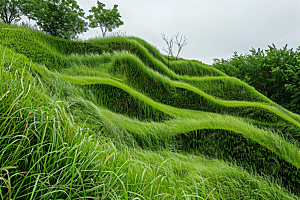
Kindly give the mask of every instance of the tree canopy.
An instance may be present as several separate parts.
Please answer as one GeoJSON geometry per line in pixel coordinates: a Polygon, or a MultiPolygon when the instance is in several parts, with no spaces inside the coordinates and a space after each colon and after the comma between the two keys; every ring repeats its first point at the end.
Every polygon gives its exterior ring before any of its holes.
{"type": "Polygon", "coordinates": [[[119,26],[124,24],[122,20],[121,19],[120,20],[121,16],[117,9],[118,5],[114,5],[113,9],[109,10],[110,9],[104,9],[105,5],[105,4],[98,1],[97,2],[98,7],[93,6],[89,12],[94,14],[87,17],[90,21],[89,27],[93,28],[100,27],[100,28],[102,32],[102,35],[104,38],[107,32],[111,32],[114,29],[119,27],[119,26]]]}
{"type": "Polygon", "coordinates": [[[67,39],[73,39],[77,38],[77,34],[83,33],[88,30],[87,26],[88,24],[85,20],[83,9],[81,9],[75,0],[22,0],[22,12],[30,19],[36,20],[38,25],[44,32],[52,35],[67,39]]]}
{"type": "Polygon", "coordinates": [[[20,1],[18,0],[0,0],[0,18],[3,22],[7,24],[11,24],[13,21],[17,22],[21,20],[21,17],[22,13],[20,9],[20,1]]]}

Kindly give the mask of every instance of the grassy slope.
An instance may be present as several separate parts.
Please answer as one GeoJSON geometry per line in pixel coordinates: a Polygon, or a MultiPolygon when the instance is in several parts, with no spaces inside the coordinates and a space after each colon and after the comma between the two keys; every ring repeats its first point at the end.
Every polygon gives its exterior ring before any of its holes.
{"type": "MultiPolygon", "coordinates": [[[[33,88],[48,89],[45,93],[50,98],[42,97],[44,101],[35,101],[36,92],[25,102],[18,104],[28,108],[29,102],[37,108],[54,106],[48,116],[55,115],[59,111],[65,113],[63,107],[58,109],[52,99],[58,98],[70,108],[74,118],[74,123],[70,114],[64,114],[68,122],[60,128],[61,132],[50,131],[45,140],[48,123],[34,118],[33,125],[38,121],[41,125],[36,131],[36,136],[44,132],[42,139],[38,136],[37,144],[43,146],[45,141],[49,142],[51,148],[43,154],[36,150],[36,158],[44,159],[43,155],[50,158],[44,161],[44,172],[48,170],[48,176],[41,178],[41,174],[26,178],[23,187],[34,187],[37,192],[31,194],[51,196],[51,191],[60,198],[84,196],[126,198],[141,197],[148,198],[157,197],[193,199],[197,197],[212,199],[270,198],[279,199],[288,198],[292,196],[286,189],[298,195],[300,159],[298,139],[300,123],[300,117],[275,104],[248,85],[238,80],[196,61],[186,61],[170,62],[169,67],[166,59],[154,48],[141,39],[116,37],[103,39],[93,39],[86,41],[71,41],[54,38],[31,30],[17,29],[13,27],[3,27],[0,32],[1,55],[5,55],[1,62],[4,69],[24,71],[25,80],[33,74],[37,78],[30,80],[37,85],[33,88]],[[48,152],[56,151],[62,153],[69,151],[70,157],[61,157],[62,164],[70,164],[73,170],[61,169],[65,173],[60,184],[61,191],[53,188],[49,191],[42,190],[47,179],[59,180],[58,175],[50,172],[58,169],[50,161],[57,159],[48,152]],[[101,172],[85,174],[84,170],[98,169],[95,155],[105,161],[101,172]],[[97,139],[87,139],[84,131],[76,126],[75,122],[83,127],[89,127],[91,137],[97,139]],[[113,140],[99,144],[97,131],[103,137],[113,140]],[[72,192],[68,177],[79,182],[74,185],[76,192],[72,192]],[[61,135],[60,145],[53,141],[54,135],[61,135]],[[212,156],[221,160],[209,160],[201,155],[200,157],[192,154],[212,156]],[[101,179],[100,174],[106,178],[97,185],[90,183],[101,179]],[[20,58],[10,67],[10,59],[14,60],[13,55],[20,58]],[[76,168],[77,158],[84,163],[76,168]],[[203,142],[211,136],[214,142],[203,142]],[[258,175],[262,173],[266,175],[264,179],[258,175]],[[231,163],[229,166],[221,159],[231,163]],[[6,45],[10,49],[5,49],[2,45],[6,45]],[[244,168],[236,167],[235,163],[244,168]],[[19,57],[19,53],[26,55],[19,57]],[[111,164],[107,163],[111,157],[111,164]],[[29,62],[29,57],[34,63],[29,62]]],[[[0,127],[9,127],[16,122],[10,122],[9,113],[0,127]]],[[[1,82],[9,88],[3,77],[19,82],[3,71],[1,82]]],[[[3,156],[0,158],[2,171],[9,167],[3,156]]],[[[13,135],[25,130],[20,125],[11,131],[13,135]]],[[[24,166],[24,171],[40,171],[32,159],[33,167],[29,170],[24,166]]],[[[1,104],[4,111],[11,107],[8,100],[1,104]]],[[[2,146],[9,144],[5,135],[1,134],[2,146]]],[[[7,97],[6,90],[2,88],[0,96],[7,97]]],[[[15,198],[23,192],[14,190],[15,198]]],[[[4,189],[1,195],[13,193],[4,189]]],[[[19,163],[27,157],[25,152],[24,157],[20,158],[19,163]]],[[[55,127],[55,122],[51,121],[51,126],[55,127]]],[[[13,183],[19,183],[17,178],[13,183]]],[[[47,187],[52,185],[50,180],[47,187]]],[[[43,114],[37,115],[43,118],[43,114]]],[[[7,149],[14,147],[9,145],[7,149]]]]}

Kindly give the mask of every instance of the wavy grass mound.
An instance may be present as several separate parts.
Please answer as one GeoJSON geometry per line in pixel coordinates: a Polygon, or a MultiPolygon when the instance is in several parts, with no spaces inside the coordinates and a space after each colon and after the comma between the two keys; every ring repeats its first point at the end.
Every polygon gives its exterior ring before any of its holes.
{"type": "Polygon", "coordinates": [[[0,27],[0,53],[1,57],[0,84],[0,195],[2,199],[300,199],[300,116],[291,112],[276,104],[245,83],[200,62],[181,59],[177,61],[169,61],[155,48],[142,39],[134,37],[113,37],[74,41],[57,38],[29,28],[14,26],[8,26],[2,23],[0,27]]]}

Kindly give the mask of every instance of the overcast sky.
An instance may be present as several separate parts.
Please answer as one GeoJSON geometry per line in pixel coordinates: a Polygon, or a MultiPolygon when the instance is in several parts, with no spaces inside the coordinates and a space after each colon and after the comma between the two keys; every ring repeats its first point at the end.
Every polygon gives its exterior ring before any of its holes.
{"type": "MultiPolygon", "coordinates": [[[[250,47],[266,49],[273,43],[279,48],[283,47],[286,43],[291,48],[297,48],[300,44],[300,0],[101,0],[102,3],[106,4],[106,8],[111,9],[116,3],[125,25],[113,31],[117,32],[119,31],[126,32],[130,36],[136,36],[142,38],[162,51],[162,47],[166,47],[161,35],[162,31],[168,36],[172,36],[178,31],[188,39],[188,44],[184,46],[180,56],[187,59],[196,59],[208,64],[213,64],[213,58],[230,58],[235,50],[240,54],[249,53],[250,47]]],[[[97,0],[77,0],[78,5],[85,11],[86,16],[90,14],[88,10],[97,5],[97,0]]],[[[100,28],[89,28],[89,31],[79,36],[80,39],[88,39],[100,34],[101,32],[100,28]]]]}

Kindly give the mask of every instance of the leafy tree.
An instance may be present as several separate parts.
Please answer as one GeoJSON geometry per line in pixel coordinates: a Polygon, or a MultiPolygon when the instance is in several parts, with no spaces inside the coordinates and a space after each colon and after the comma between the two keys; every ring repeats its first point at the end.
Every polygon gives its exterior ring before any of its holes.
{"type": "Polygon", "coordinates": [[[15,22],[17,22],[21,20],[21,17],[22,13],[20,9],[20,1],[18,0],[0,0],[0,18],[4,23],[9,24],[11,24],[15,19],[15,22]]]}
{"type": "Polygon", "coordinates": [[[83,9],[80,8],[75,0],[20,0],[23,2],[22,11],[29,19],[37,20],[37,25],[46,33],[63,38],[68,39],[73,39],[77,38],[76,35],[87,31],[88,30],[87,26],[88,24],[85,20],[83,9]]]}
{"type": "Polygon", "coordinates": [[[121,21],[120,17],[121,18],[120,14],[117,9],[118,5],[114,5],[113,9],[109,10],[110,9],[104,9],[105,5],[106,4],[100,3],[102,2],[97,1],[98,7],[96,7],[92,6],[91,10],[88,11],[91,13],[93,13],[93,15],[86,16],[90,21],[89,27],[93,28],[100,27],[100,28],[102,32],[102,35],[104,38],[107,32],[111,32],[114,29],[119,27],[119,26],[125,24],[121,21]]]}
{"type": "Polygon", "coordinates": [[[34,13],[38,13],[39,15],[44,11],[42,10],[44,5],[41,4],[45,4],[45,1],[41,0],[40,1],[34,0],[19,0],[22,6],[20,8],[23,14],[29,18],[29,21],[34,18],[34,13]]]}

